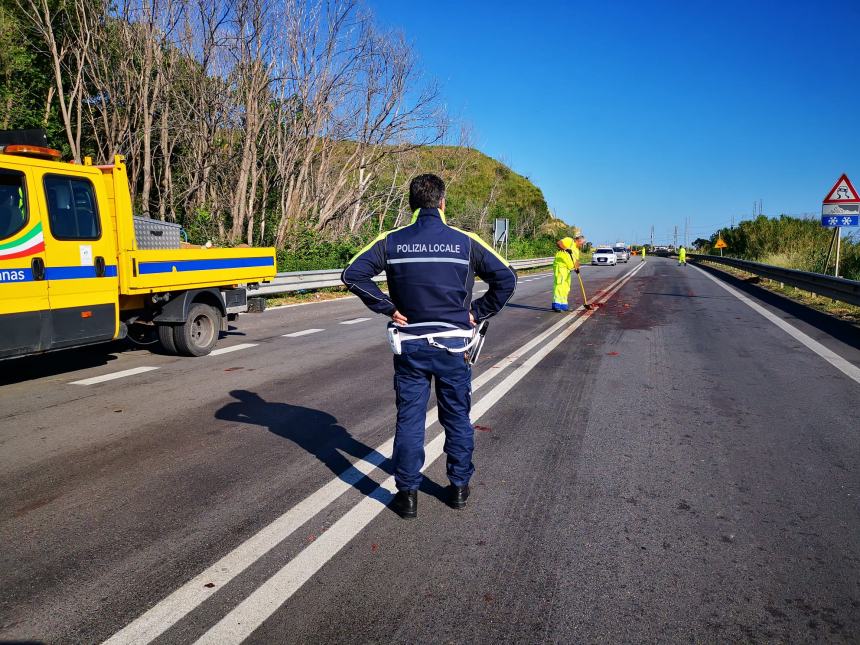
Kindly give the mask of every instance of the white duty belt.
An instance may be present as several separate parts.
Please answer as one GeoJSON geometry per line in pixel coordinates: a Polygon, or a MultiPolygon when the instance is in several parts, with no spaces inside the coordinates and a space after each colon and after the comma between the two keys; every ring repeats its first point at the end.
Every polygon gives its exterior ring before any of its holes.
{"type": "MultiPolygon", "coordinates": [[[[431,346],[442,349],[453,354],[470,352],[469,361],[473,365],[477,360],[481,350],[489,324],[488,321],[483,321],[471,330],[456,329],[420,335],[416,335],[403,332],[393,323],[389,323],[388,330],[388,338],[391,349],[395,355],[402,355],[402,342],[417,341],[425,341],[431,346]],[[470,340],[461,348],[451,348],[437,341],[444,338],[462,338],[470,340]]],[[[423,323],[428,326],[432,325],[449,326],[445,323],[423,323]]]]}

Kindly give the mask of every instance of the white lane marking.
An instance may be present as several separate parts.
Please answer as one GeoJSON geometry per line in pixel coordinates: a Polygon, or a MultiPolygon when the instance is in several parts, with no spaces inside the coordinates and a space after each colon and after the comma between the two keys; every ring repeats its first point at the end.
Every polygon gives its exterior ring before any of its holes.
{"type": "Polygon", "coordinates": [[[362,318],[358,318],[340,322],[339,324],[344,325],[350,325],[359,323],[371,320],[371,318],[367,317],[360,317],[362,318]]]}
{"type": "Polygon", "coordinates": [[[210,352],[209,356],[214,356],[221,355],[245,349],[251,348],[257,346],[257,343],[244,343],[239,345],[230,346],[214,350],[210,352]]]}
{"type": "Polygon", "coordinates": [[[308,329],[292,333],[284,334],[283,337],[292,338],[299,337],[311,334],[313,334],[325,331],[324,329],[319,329],[313,328],[315,329],[308,329]]]}
{"type": "Polygon", "coordinates": [[[143,366],[141,367],[133,368],[100,376],[93,377],[72,382],[69,384],[78,385],[91,385],[126,377],[159,369],[158,367],[143,366]]]}
{"type": "MultiPolygon", "coordinates": [[[[384,459],[390,458],[394,442],[392,437],[375,448],[371,456],[355,462],[353,466],[334,478],[196,576],[177,589],[107,640],[104,645],[141,644],[153,641],[307,522],[347,491],[358,481],[375,471],[384,459]],[[211,582],[214,586],[206,587],[211,582]]],[[[578,313],[565,316],[546,330],[483,372],[472,381],[473,393],[504,372],[505,369],[564,327],[580,319],[584,314],[578,313]]],[[[426,418],[425,429],[431,427],[438,419],[438,409],[434,407],[429,410],[426,418]]],[[[633,275],[635,269],[606,287],[607,294],[627,277],[633,275]]]]}
{"type": "Polygon", "coordinates": [[[732,287],[724,283],[701,268],[693,266],[698,270],[722,288],[737,298],[791,336],[834,366],[860,385],[860,369],[825,346],[755,302],[732,287]]]}
{"type": "MultiPolygon", "coordinates": [[[[194,645],[230,643],[240,643],[246,639],[276,611],[306,582],[384,510],[390,498],[396,491],[393,475],[387,478],[378,489],[363,499],[307,547],[198,639],[194,645]]],[[[477,402],[472,411],[472,422],[476,421],[499,401],[555,348],[594,314],[590,311],[575,318],[574,322],[538,350],[477,402]]],[[[440,433],[425,446],[425,470],[443,453],[444,433],[440,433]]],[[[637,269],[626,275],[622,282],[600,297],[599,302],[605,302],[615,293],[636,273],[637,269]]]]}
{"type": "MultiPolygon", "coordinates": [[[[375,449],[376,455],[358,461],[349,469],[333,479],[205,570],[172,593],[106,641],[104,644],[147,643],[155,639],[295,531],[334,501],[361,479],[374,471],[384,459],[390,458],[393,446],[393,436],[375,449]],[[215,587],[206,587],[211,582],[215,587]]],[[[487,370],[474,380],[472,386],[473,393],[501,373],[504,369],[576,317],[571,316],[563,319],[487,370]]],[[[425,429],[437,421],[439,411],[434,407],[428,411],[425,429]]]]}

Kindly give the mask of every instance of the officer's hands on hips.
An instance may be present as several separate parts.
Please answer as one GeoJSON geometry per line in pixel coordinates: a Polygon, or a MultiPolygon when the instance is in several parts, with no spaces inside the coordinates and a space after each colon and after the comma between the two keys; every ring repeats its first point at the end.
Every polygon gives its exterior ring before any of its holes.
{"type": "Polygon", "coordinates": [[[393,321],[396,325],[400,325],[402,326],[407,324],[407,318],[400,313],[400,312],[396,310],[391,316],[393,321]]]}

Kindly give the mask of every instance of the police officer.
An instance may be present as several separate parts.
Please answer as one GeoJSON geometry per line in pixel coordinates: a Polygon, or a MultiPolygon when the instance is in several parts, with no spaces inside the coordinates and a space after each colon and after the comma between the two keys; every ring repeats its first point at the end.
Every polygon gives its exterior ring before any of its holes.
{"type": "Polygon", "coordinates": [[[417,517],[417,491],[422,479],[420,471],[424,463],[424,431],[431,379],[435,380],[439,420],[445,431],[449,506],[463,509],[470,492],[468,484],[473,473],[474,432],[469,416],[471,401],[471,368],[463,352],[476,325],[499,312],[513,295],[517,278],[514,269],[479,237],[448,225],[445,218],[445,183],[432,173],[416,176],[410,183],[409,203],[414,215],[409,225],[382,234],[353,258],[342,274],[343,283],[374,312],[390,316],[400,337],[405,339],[394,359],[397,418],[392,459],[397,493],[391,506],[403,518],[417,517]],[[470,300],[476,274],[489,285],[488,291],[478,300],[470,300]],[[383,293],[371,279],[385,270],[390,295],[383,293]]]}

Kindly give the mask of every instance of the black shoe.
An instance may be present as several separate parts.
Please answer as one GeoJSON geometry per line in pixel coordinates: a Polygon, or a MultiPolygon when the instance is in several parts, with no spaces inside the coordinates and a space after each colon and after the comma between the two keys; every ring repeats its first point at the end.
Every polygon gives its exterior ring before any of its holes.
{"type": "Polygon", "coordinates": [[[393,500],[391,507],[401,518],[410,519],[417,517],[417,490],[409,491],[398,491],[393,500]]]}
{"type": "Polygon", "coordinates": [[[461,487],[450,485],[448,488],[449,492],[448,503],[451,508],[457,509],[461,509],[466,506],[466,502],[470,494],[470,489],[468,485],[461,487]]]}

